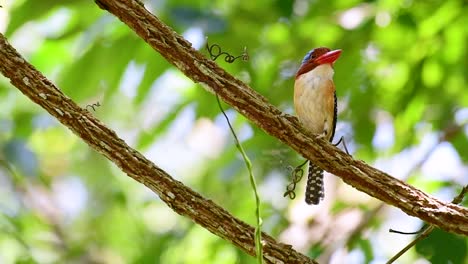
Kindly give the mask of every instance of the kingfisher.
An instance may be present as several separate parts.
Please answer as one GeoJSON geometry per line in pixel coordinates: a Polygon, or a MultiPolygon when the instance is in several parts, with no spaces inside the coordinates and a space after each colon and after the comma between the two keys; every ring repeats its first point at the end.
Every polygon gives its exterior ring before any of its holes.
{"type": "MultiPolygon", "coordinates": [[[[333,65],[341,54],[341,50],[334,50],[324,47],[321,47],[310,50],[305,56],[299,69],[295,77],[294,90],[294,106],[297,117],[305,129],[312,134],[318,135],[332,142],[335,132],[337,117],[337,102],[335,86],[333,80],[334,71],[333,65]]],[[[324,197],[323,170],[310,161],[305,195],[305,200],[307,204],[318,204],[324,197]]]]}

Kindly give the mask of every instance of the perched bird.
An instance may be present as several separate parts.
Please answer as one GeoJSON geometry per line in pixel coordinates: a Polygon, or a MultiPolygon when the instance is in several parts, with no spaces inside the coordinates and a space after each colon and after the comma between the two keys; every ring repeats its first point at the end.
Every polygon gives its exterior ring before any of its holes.
{"type": "MultiPolygon", "coordinates": [[[[320,47],[312,50],[305,56],[295,78],[294,91],[294,103],[295,111],[299,120],[307,131],[313,134],[317,134],[331,142],[334,136],[337,117],[337,103],[335,87],[333,80],[334,71],[333,66],[334,62],[339,58],[342,50],[331,50],[324,47],[320,47]]],[[[306,204],[318,204],[324,196],[323,170],[309,161],[309,167],[305,198],[306,204]]]]}

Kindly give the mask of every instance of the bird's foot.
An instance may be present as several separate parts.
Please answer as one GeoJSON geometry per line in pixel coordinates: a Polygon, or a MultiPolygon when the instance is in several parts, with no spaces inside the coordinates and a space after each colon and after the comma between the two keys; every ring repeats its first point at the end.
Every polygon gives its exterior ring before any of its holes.
{"type": "Polygon", "coordinates": [[[320,134],[317,134],[316,137],[318,139],[325,139],[326,138],[326,134],[324,133],[320,134]]]}

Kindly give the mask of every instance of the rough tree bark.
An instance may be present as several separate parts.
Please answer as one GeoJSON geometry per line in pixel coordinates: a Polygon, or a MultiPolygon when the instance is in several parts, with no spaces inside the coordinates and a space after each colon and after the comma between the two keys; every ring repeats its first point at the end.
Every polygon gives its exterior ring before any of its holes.
{"type": "MultiPolygon", "coordinates": [[[[139,2],[128,0],[99,0],[99,6],[114,14],[126,23],[156,50],[194,81],[202,84],[207,90],[218,93],[221,98],[264,130],[287,144],[307,158],[315,162],[324,169],[337,175],[350,185],[427,222],[453,233],[468,234],[468,209],[448,203],[444,203],[360,161],[356,161],[325,141],[306,135],[296,119],[283,114],[252,89],[226,72],[191,48],[190,44],[147,11],[139,2]]],[[[232,216],[222,208],[175,180],[135,150],[131,148],[113,132],[88,112],[77,105],[28,63],[9,45],[4,37],[0,33],[0,71],[23,93],[55,117],[92,147],[116,164],[128,175],[151,189],[176,212],[190,218],[218,236],[230,241],[251,255],[255,254],[252,227],[232,216]]],[[[263,237],[265,245],[264,257],[267,263],[315,263],[314,261],[295,251],[291,247],[277,242],[265,233],[263,237]]]]}
{"type": "Polygon", "coordinates": [[[362,161],[355,160],[324,140],[311,137],[305,133],[296,119],[282,113],[276,108],[268,103],[266,99],[248,86],[225,71],[214,63],[192,48],[190,43],[183,38],[145,9],[144,5],[134,0],[95,0],[98,5],[116,16],[133,30],[152,47],[193,81],[200,84],[210,92],[218,94],[221,99],[227,103],[269,134],[279,139],[322,168],[336,175],[352,186],[386,203],[397,207],[409,215],[417,217],[450,232],[468,235],[468,209],[448,202],[443,202],[387,174],[368,165],[362,161]]]}
{"type": "MultiPolygon", "coordinates": [[[[171,208],[179,214],[188,217],[214,234],[231,242],[250,255],[255,256],[254,235],[254,228],[230,214],[220,206],[202,196],[173,178],[137,151],[131,148],[110,129],[97,119],[88,111],[80,107],[67,97],[53,84],[22,57],[7,41],[0,33],[0,71],[5,77],[9,78],[12,84],[33,101],[43,108],[77,135],[91,147],[105,156],[123,170],[127,175],[151,189],[156,194],[171,208]]],[[[264,246],[263,256],[266,263],[318,263],[295,250],[290,246],[278,242],[264,232],[261,239],[264,246]]]]}

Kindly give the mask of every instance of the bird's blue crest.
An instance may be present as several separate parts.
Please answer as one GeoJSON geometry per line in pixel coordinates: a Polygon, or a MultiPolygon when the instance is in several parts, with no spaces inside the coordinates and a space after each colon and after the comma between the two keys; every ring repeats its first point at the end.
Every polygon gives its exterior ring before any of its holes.
{"type": "Polygon", "coordinates": [[[302,65],[304,64],[310,59],[311,55],[315,50],[316,49],[313,49],[307,53],[303,59],[302,64],[302,65]]]}

